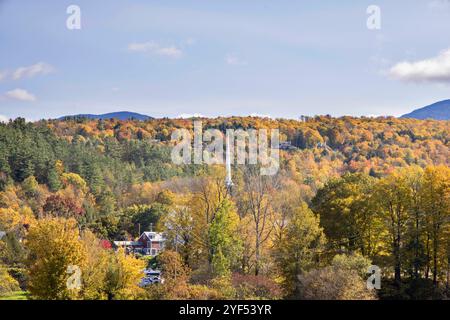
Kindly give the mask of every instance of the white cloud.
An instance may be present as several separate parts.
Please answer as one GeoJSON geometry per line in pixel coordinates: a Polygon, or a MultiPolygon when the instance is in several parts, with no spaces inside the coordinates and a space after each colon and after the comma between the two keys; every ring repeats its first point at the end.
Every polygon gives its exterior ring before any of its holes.
{"type": "Polygon", "coordinates": [[[247,62],[242,60],[235,55],[231,54],[228,54],[225,58],[225,62],[230,65],[247,65],[247,62]]]}
{"type": "Polygon", "coordinates": [[[272,118],[272,116],[268,114],[267,114],[252,113],[251,112],[250,117],[267,118],[272,118]]]}
{"type": "Polygon", "coordinates": [[[450,8],[450,1],[448,0],[434,0],[428,3],[428,7],[433,10],[439,10],[446,9],[450,8]]]}
{"type": "Polygon", "coordinates": [[[5,123],[9,121],[9,118],[3,115],[0,115],[0,122],[5,122],[5,123]]]}
{"type": "Polygon", "coordinates": [[[183,114],[178,115],[177,119],[178,118],[184,119],[195,118],[202,118],[206,116],[203,115],[198,113],[190,114],[183,113],[183,114]]]}
{"type": "Polygon", "coordinates": [[[134,52],[139,52],[148,53],[156,55],[169,57],[173,58],[177,58],[181,57],[183,53],[181,49],[180,49],[175,46],[171,46],[165,47],[158,44],[154,42],[146,42],[142,43],[130,43],[128,46],[128,50],[134,52]]]}
{"type": "Polygon", "coordinates": [[[12,75],[13,80],[18,80],[22,78],[30,78],[39,75],[44,75],[50,73],[54,71],[54,68],[50,65],[46,63],[42,62],[40,62],[33,65],[26,67],[20,67],[15,70],[12,75]]]}
{"type": "Polygon", "coordinates": [[[35,101],[36,99],[36,97],[32,94],[23,89],[21,89],[17,88],[17,89],[12,90],[5,93],[5,95],[7,98],[14,99],[22,101],[35,101]]]}
{"type": "Polygon", "coordinates": [[[19,80],[23,78],[31,78],[38,75],[45,75],[54,72],[54,67],[44,62],[39,62],[30,66],[20,67],[11,72],[5,71],[0,71],[0,81],[4,80],[10,77],[13,80],[19,80]]]}
{"type": "Polygon", "coordinates": [[[412,62],[407,61],[396,64],[390,69],[389,74],[393,77],[400,80],[408,82],[427,82],[450,83],[450,49],[441,52],[438,56],[428,59],[412,62]]]}
{"type": "Polygon", "coordinates": [[[182,42],[182,45],[185,46],[191,46],[195,44],[196,42],[197,41],[193,38],[188,38],[182,42]]]}
{"type": "Polygon", "coordinates": [[[0,71],[0,81],[4,80],[8,76],[8,72],[6,71],[0,71]]]}

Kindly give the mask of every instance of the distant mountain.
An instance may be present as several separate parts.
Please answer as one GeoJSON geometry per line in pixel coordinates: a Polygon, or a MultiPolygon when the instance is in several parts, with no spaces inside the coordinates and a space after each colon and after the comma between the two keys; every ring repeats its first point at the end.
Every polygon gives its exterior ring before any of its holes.
{"type": "Polygon", "coordinates": [[[97,115],[93,114],[82,114],[66,116],[61,117],[57,120],[62,120],[70,118],[78,118],[97,119],[95,120],[102,119],[112,119],[112,118],[120,120],[129,120],[131,119],[145,121],[143,120],[153,119],[152,117],[145,115],[144,115],[137,113],[125,111],[120,111],[122,112],[115,112],[97,115]]]}
{"type": "Polygon", "coordinates": [[[425,119],[446,120],[450,120],[450,100],[444,100],[422,108],[414,111],[408,114],[402,116],[401,118],[406,118],[425,119]]]}

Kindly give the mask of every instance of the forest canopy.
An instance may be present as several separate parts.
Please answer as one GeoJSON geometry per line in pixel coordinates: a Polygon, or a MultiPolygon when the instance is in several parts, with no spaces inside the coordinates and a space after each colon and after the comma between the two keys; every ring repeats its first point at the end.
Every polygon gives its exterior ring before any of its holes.
{"type": "Polygon", "coordinates": [[[397,119],[391,117],[365,118],[318,116],[296,120],[243,117],[201,119],[204,129],[280,129],[281,141],[289,142],[292,148],[280,151],[280,170],[276,176],[260,176],[252,165],[233,166],[233,191],[226,190],[224,166],[176,165],[170,159],[172,131],[178,128],[193,130],[193,119],[151,119],[144,121],[92,120],[80,118],[61,120],[44,120],[32,123],[19,118],[8,123],[0,123],[0,229],[8,234],[0,242],[0,282],[8,283],[3,291],[27,290],[34,298],[53,299],[271,299],[289,298],[310,299],[440,298],[449,297],[450,273],[450,130],[449,121],[397,119]],[[154,262],[111,250],[111,241],[136,239],[140,232],[151,228],[164,233],[167,238],[167,248],[154,262]],[[77,262],[87,278],[81,291],[74,293],[50,283],[65,282],[64,266],[77,262]],[[167,273],[165,284],[139,288],[140,271],[145,264],[156,265],[167,273]],[[383,270],[383,286],[379,292],[366,291],[367,267],[373,264],[383,270]],[[58,253],[58,267],[44,262],[58,253]],[[58,250],[56,244],[61,242],[70,243],[70,250],[58,250]],[[322,290],[326,281],[335,281],[331,291],[322,290]],[[94,272],[96,264],[106,266],[103,273],[94,272]]]}

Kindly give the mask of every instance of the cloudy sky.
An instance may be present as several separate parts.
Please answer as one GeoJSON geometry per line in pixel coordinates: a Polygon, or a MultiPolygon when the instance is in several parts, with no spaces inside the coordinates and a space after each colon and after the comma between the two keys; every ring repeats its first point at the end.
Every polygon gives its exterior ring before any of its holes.
{"type": "Polygon", "coordinates": [[[446,0],[352,0],[329,1],[305,0],[235,0],[199,1],[79,0],[64,1],[0,0],[0,120],[20,116],[31,120],[81,113],[101,113],[124,110],[134,111],[157,117],[200,114],[207,116],[230,115],[269,115],[273,117],[297,118],[301,115],[329,114],[336,115],[400,115],[434,102],[450,98],[450,1],[446,0]],[[67,29],[68,8],[73,3],[81,8],[81,29],[67,29]],[[381,30],[372,30],[367,27],[369,5],[377,5],[381,10],[381,30]]]}

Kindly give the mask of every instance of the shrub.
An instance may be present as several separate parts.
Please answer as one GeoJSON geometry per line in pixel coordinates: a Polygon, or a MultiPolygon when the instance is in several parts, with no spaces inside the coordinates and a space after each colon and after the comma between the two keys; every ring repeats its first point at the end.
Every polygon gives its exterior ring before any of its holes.
{"type": "Polygon", "coordinates": [[[373,300],[377,298],[374,292],[367,289],[365,281],[360,277],[356,271],[347,269],[342,269],[332,266],[314,270],[299,276],[300,286],[300,296],[296,298],[308,300],[373,300]]]}
{"type": "Polygon", "coordinates": [[[10,275],[5,267],[1,266],[0,267],[0,296],[5,296],[11,294],[12,292],[20,290],[20,288],[18,282],[10,275]]]}
{"type": "Polygon", "coordinates": [[[280,299],[282,296],[282,291],[279,285],[269,278],[264,276],[246,275],[235,273],[232,277],[232,282],[233,286],[236,290],[236,299],[280,299]]]}

